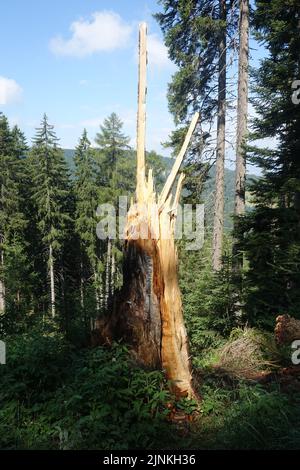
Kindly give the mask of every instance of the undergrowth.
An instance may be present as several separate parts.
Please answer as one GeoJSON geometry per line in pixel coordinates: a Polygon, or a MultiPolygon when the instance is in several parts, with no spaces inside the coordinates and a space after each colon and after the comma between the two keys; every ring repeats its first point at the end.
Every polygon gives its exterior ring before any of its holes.
{"type": "MultiPolygon", "coordinates": [[[[174,402],[162,373],[139,368],[131,361],[126,346],[115,344],[112,348],[78,349],[71,345],[56,330],[44,332],[34,330],[30,333],[7,338],[7,364],[0,366],[0,449],[103,449],[108,450],[121,449],[223,449],[300,448],[300,395],[282,393],[279,384],[266,388],[241,379],[218,374],[208,361],[204,372],[195,370],[195,374],[198,378],[198,391],[202,398],[199,409],[194,402],[184,399],[175,405],[179,413],[193,414],[194,421],[187,420],[177,424],[169,420],[170,404],[174,402]]],[[[235,332],[230,340],[231,343],[242,336],[241,332],[235,332]]]]}

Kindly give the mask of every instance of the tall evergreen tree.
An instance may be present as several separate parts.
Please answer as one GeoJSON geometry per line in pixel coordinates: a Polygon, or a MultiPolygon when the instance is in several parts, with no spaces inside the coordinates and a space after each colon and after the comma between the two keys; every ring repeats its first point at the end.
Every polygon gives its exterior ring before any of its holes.
{"type": "MultiPolygon", "coordinates": [[[[165,10],[156,16],[162,28],[169,51],[170,58],[178,65],[179,69],[174,75],[168,93],[170,111],[174,114],[176,124],[186,125],[192,113],[196,111],[200,112],[200,119],[202,126],[209,128],[214,125],[214,121],[217,119],[216,171],[214,231],[213,236],[213,257],[212,262],[214,269],[218,270],[221,266],[222,243],[224,219],[224,175],[225,141],[226,85],[227,57],[227,51],[234,46],[234,38],[237,20],[236,13],[236,2],[223,0],[159,0],[165,10]]],[[[198,154],[192,163],[198,167],[200,185],[203,178],[203,168],[199,162],[205,141],[207,149],[208,138],[204,138],[204,131],[200,129],[198,139],[198,154]]],[[[172,135],[171,141],[175,142],[184,134],[183,129],[172,135]]]]}
{"type": "Polygon", "coordinates": [[[104,158],[104,165],[106,177],[107,178],[106,183],[115,185],[115,171],[118,158],[121,156],[123,151],[129,148],[129,137],[125,136],[122,131],[123,123],[116,113],[112,113],[104,122],[100,127],[100,131],[96,135],[95,141],[104,158]]]}
{"type": "Polygon", "coordinates": [[[54,131],[54,127],[48,123],[48,119],[45,114],[41,123],[41,127],[37,128],[31,152],[32,190],[32,198],[36,212],[37,227],[40,234],[40,240],[46,259],[46,265],[50,287],[50,304],[52,317],[55,317],[56,311],[56,276],[64,240],[66,236],[67,228],[68,224],[71,220],[68,206],[69,180],[69,176],[67,167],[62,150],[58,146],[58,140],[54,131]]]}
{"type": "Polygon", "coordinates": [[[74,186],[76,207],[75,214],[75,228],[80,240],[80,268],[81,272],[80,289],[81,307],[85,310],[87,285],[90,278],[93,278],[93,284],[95,292],[96,304],[96,310],[100,311],[102,294],[101,291],[102,285],[101,278],[102,264],[100,260],[99,243],[96,233],[96,229],[97,221],[96,212],[99,201],[99,190],[97,184],[97,167],[94,153],[87,135],[87,131],[84,130],[81,138],[77,147],[76,147],[74,160],[75,164],[75,176],[76,178],[74,186]]]}
{"type": "MultiPolygon", "coordinates": [[[[26,144],[24,138],[17,127],[11,132],[7,118],[2,114],[0,114],[0,311],[4,311],[5,307],[5,302],[8,292],[6,288],[6,278],[9,271],[9,264],[5,259],[7,253],[9,261],[13,262],[14,258],[18,252],[21,260],[20,254],[23,250],[23,232],[26,225],[26,220],[22,208],[22,196],[21,192],[22,174],[22,167],[19,162],[26,150],[26,144]]],[[[10,289],[10,294],[12,297],[15,293],[10,289]]]]}
{"type": "MultiPolygon", "coordinates": [[[[100,185],[102,186],[101,197],[101,202],[108,202],[115,205],[117,214],[118,209],[118,196],[125,196],[124,191],[124,177],[121,175],[131,169],[126,160],[127,153],[126,152],[129,148],[129,138],[122,131],[123,123],[116,113],[112,113],[108,118],[104,120],[104,124],[100,127],[101,131],[97,133],[95,141],[100,151],[101,163],[101,173],[100,185]]],[[[104,306],[108,309],[112,297],[112,293],[117,271],[116,266],[116,258],[120,259],[120,247],[109,238],[106,245],[105,268],[105,285],[104,306]]],[[[125,187],[128,186],[128,181],[125,187]]]]}
{"type": "Polygon", "coordinates": [[[255,209],[240,220],[241,242],[249,261],[249,271],[246,278],[249,291],[247,309],[253,319],[272,323],[277,312],[293,314],[299,318],[300,306],[300,156],[300,105],[292,102],[292,82],[300,77],[300,30],[299,26],[300,8],[298,0],[276,0],[270,3],[264,0],[259,0],[256,5],[253,22],[258,40],[264,45],[268,53],[267,57],[262,60],[259,69],[255,72],[254,105],[258,115],[254,123],[254,139],[270,138],[274,140],[275,148],[260,148],[252,147],[249,152],[249,158],[262,168],[263,177],[252,185],[253,198],[256,205],[255,209]]]}

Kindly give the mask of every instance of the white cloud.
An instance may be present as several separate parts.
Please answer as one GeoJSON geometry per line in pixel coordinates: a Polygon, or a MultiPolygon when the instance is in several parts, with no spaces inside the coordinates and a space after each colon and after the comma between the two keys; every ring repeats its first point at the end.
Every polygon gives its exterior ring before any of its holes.
{"type": "Polygon", "coordinates": [[[149,66],[154,65],[160,67],[160,68],[173,66],[173,65],[168,56],[168,49],[156,34],[150,34],[147,41],[148,45],[148,56],[149,66]]]}
{"type": "Polygon", "coordinates": [[[15,80],[7,78],[0,76],[0,105],[6,105],[15,102],[19,100],[22,94],[22,89],[20,86],[15,80]]]}
{"type": "Polygon", "coordinates": [[[50,48],[53,53],[57,55],[65,55],[79,57],[84,57],[97,52],[105,51],[109,51],[126,46],[130,38],[132,27],[123,21],[119,15],[111,11],[99,11],[92,14],[91,19],[81,19],[72,23],[70,29],[72,35],[70,39],[65,39],[60,36],[53,37],[50,42],[50,48]]]}

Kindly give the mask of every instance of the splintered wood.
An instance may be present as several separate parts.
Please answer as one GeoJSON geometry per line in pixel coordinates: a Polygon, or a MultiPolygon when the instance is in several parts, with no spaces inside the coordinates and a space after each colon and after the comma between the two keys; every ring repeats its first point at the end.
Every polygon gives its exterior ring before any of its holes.
{"type": "MultiPolygon", "coordinates": [[[[178,180],[175,198],[171,194],[181,165],[199,117],[197,112],[191,123],[183,145],[170,174],[160,195],[155,194],[152,170],[150,170],[147,179],[145,173],[145,160],[146,86],[146,65],[147,61],[146,42],[147,27],[143,23],[140,27],[139,48],[138,119],[137,126],[137,172],[136,203],[131,206],[128,213],[126,230],[127,252],[139,252],[139,259],[142,252],[148,261],[144,264],[149,268],[144,271],[144,284],[149,286],[147,294],[151,301],[144,299],[143,308],[147,306],[154,318],[150,319],[151,324],[155,318],[160,325],[161,331],[161,344],[153,348],[159,351],[161,365],[176,392],[182,395],[192,396],[193,392],[188,349],[188,341],[183,319],[181,297],[178,284],[177,267],[177,255],[174,236],[175,215],[179,200],[184,177],[182,173],[178,180]],[[160,311],[154,314],[153,306],[160,311]]],[[[134,322],[134,315],[140,317],[140,305],[132,305],[130,322],[134,322]]],[[[143,351],[142,361],[149,365],[153,362],[149,356],[151,348],[143,351]]],[[[146,331],[144,335],[136,340],[141,343],[150,334],[146,331]]],[[[130,291],[134,282],[127,286],[127,292],[131,299],[130,291]]],[[[143,272],[143,262],[140,267],[143,272]]],[[[145,323],[145,330],[149,327],[145,323]]]]}
{"type": "Polygon", "coordinates": [[[181,297],[178,283],[177,268],[177,254],[174,237],[175,218],[183,181],[183,173],[179,176],[174,198],[172,193],[179,170],[198,120],[198,114],[195,115],[191,123],[183,145],[170,174],[160,195],[155,194],[152,169],[146,177],[145,166],[146,85],[146,72],[147,56],[146,39],[147,29],[146,24],[141,24],[139,34],[139,70],[137,136],[137,165],[136,202],[132,202],[128,212],[125,234],[125,249],[123,287],[116,303],[116,308],[109,320],[102,328],[102,336],[121,339],[128,345],[137,361],[147,367],[163,369],[173,391],[179,396],[194,396],[188,348],[188,339],[183,319],[181,297]]]}

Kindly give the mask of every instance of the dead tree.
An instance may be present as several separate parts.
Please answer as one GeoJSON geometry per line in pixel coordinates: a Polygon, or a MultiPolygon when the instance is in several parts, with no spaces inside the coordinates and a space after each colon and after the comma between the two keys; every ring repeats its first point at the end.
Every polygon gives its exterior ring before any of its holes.
{"type": "MultiPolygon", "coordinates": [[[[238,83],[237,123],[236,156],[235,189],[235,215],[240,216],[244,214],[245,210],[245,192],[246,170],[246,159],[244,146],[246,141],[247,133],[248,103],[248,84],[249,52],[249,0],[240,0],[240,15],[239,38],[239,60],[238,83]]],[[[236,271],[239,271],[243,264],[243,258],[241,253],[239,253],[239,244],[237,239],[233,245],[234,267],[236,271]]],[[[235,233],[237,230],[238,221],[235,221],[235,233]]]]}
{"type": "MultiPolygon", "coordinates": [[[[212,241],[212,266],[214,271],[220,271],[222,267],[222,251],[223,243],[224,221],[224,178],[225,172],[225,136],[226,114],[226,58],[227,54],[226,39],[226,30],[224,27],[220,34],[219,42],[218,77],[218,105],[217,128],[217,140],[216,163],[215,195],[214,208],[213,240],[212,241]]],[[[227,13],[225,0],[219,0],[220,16],[220,20],[226,22],[227,13]]]]}
{"type": "Polygon", "coordinates": [[[132,202],[128,212],[125,233],[125,248],[123,286],[116,302],[116,307],[110,316],[103,320],[98,320],[98,332],[102,339],[109,342],[113,339],[121,339],[128,345],[137,362],[149,368],[162,368],[171,384],[174,392],[180,396],[194,396],[188,346],[188,340],[183,318],[181,298],[177,273],[177,254],[174,236],[174,228],[183,179],[183,173],[179,176],[174,196],[172,192],[182,162],[198,120],[198,114],[195,115],[191,123],[183,145],[170,174],[160,195],[156,195],[151,168],[146,178],[145,159],[146,97],[146,66],[147,62],[146,39],[146,24],[141,24],[139,36],[139,75],[137,137],[137,166],[136,203],[132,202]]]}

